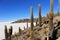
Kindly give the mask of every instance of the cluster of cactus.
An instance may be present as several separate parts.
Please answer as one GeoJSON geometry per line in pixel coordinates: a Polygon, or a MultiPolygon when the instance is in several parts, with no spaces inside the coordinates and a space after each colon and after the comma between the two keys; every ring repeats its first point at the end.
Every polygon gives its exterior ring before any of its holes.
{"type": "MultiPolygon", "coordinates": [[[[30,36],[32,39],[33,35],[33,9],[34,8],[30,7],[31,15],[31,25],[30,36]]],[[[41,27],[41,8],[39,4],[38,7],[39,11],[38,9],[39,12],[39,27],[41,27]]],[[[37,27],[37,22],[38,22],[36,19],[36,25],[37,27]]]]}
{"type": "Polygon", "coordinates": [[[5,24],[5,40],[9,40],[7,39],[11,40],[12,30],[12,25],[11,28],[9,29],[9,33],[7,30],[7,26],[5,24]],[[8,39],[8,37],[9,37],[9,38],[8,39]]]}
{"type": "Polygon", "coordinates": [[[41,7],[39,3],[38,7],[38,11],[39,19],[38,17],[39,21],[39,27],[41,27],[41,7]]]}

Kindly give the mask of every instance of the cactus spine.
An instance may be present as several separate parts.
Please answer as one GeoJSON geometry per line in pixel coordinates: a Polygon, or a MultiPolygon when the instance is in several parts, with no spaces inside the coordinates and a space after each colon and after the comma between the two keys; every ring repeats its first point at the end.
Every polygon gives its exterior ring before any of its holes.
{"type": "Polygon", "coordinates": [[[8,40],[8,35],[7,30],[7,26],[5,24],[5,40],[8,40]]]}
{"type": "Polygon", "coordinates": [[[30,9],[31,15],[31,26],[30,37],[33,38],[33,9],[31,5],[30,9]]]}
{"type": "Polygon", "coordinates": [[[39,17],[39,27],[41,27],[41,7],[39,3],[38,7],[38,11],[39,17]]]}

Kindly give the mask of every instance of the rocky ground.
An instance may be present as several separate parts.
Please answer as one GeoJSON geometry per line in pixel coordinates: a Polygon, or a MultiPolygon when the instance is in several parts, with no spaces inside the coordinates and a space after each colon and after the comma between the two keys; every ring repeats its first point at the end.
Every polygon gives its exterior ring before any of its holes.
{"type": "MultiPolygon", "coordinates": [[[[49,30],[50,27],[49,27],[49,24],[47,23],[42,24],[42,27],[39,27],[38,23],[36,26],[35,25],[33,30],[33,38],[30,37],[30,28],[26,28],[25,30],[22,30],[21,34],[17,33],[16,34],[12,35],[12,40],[39,40],[41,39],[44,40],[44,38],[46,38],[47,37],[47,35],[50,35],[50,30],[49,30]]],[[[56,30],[57,30],[57,34],[56,34],[57,39],[56,40],[60,40],[60,23],[59,23],[60,22],[60,16],[56,16],[56,17],[54,17],[53,24],[56,30]]],[[[49,36],[48,37],[49,37],[49,36]]]]}

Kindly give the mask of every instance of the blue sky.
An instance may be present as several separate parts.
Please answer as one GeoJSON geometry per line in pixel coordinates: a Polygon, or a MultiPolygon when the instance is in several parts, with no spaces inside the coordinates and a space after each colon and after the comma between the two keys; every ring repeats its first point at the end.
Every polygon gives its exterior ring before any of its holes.
{"type": "MultiPolygon", "coordinates": [[[[41,12],[42,16],[45,16],[47,12],[48,13],[50,10],[50,0],[0,0],[0,22],[13,21],[25,18],[30,18],[30,6],[33,6],[34,14],[34,18],[37,18],[38,16],[38,4],[42,5],[41,6],[41,12]]],[[[54,0],[54,13],[57,13],[58,1],[59,0],[54,0]]]]}

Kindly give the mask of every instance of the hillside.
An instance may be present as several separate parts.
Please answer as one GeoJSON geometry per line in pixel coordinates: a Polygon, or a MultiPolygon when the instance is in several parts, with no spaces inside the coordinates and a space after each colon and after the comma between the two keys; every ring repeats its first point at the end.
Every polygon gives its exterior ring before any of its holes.
{"type": "MultiPolygon", "coordinates": [[[[27,22],[27,28],[24,27],[24,30],[21,30],[20,27],[19,27],[18,33],[16,33],[14,35],[12,35],[12,31],[13,29],[12,29],[12,25],[11,28],[9,29],[9,33],[6,26],[5,26],[5,38],[6,40],[57,40],[57,39],[60,40],[60,14],[59,11],[57,12],[57,14],[54,13],[54,11],[53,11],[53,0],[50,0],[50,12],[49,12],[46,14],[46,17],[42,17],[42,15],[41,15],[42,13],[41,13],[41,7],[40,4],[38,5],[38,18],[33,18],[34,16],[33,16],[33,7],[32,6],[30,7],[30,13],[31,15],[30,15],[30,19],[22,19],[22,20],[17,20],[18,21],[12,22],[12,23],[21,23],[21,22],[27,22]],[[28,27],[28,23],[30,23],[30,27],[28,27]],[[33,24],[35,21],[36,25],[34,26],[34,24],[33,24]]],[[[58,10],[60,10],[58,9],[58,10]]]]}

